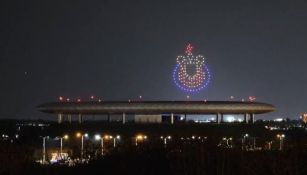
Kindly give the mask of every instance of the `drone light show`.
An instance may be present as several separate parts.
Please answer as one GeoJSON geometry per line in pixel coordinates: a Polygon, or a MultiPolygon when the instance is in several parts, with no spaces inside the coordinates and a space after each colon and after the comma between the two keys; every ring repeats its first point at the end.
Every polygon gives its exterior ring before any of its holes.
{"type": "Polygon", "coordinates": [[[206,58],[201,55],[194,56],[192,52],[193,48],[192,44],[188,44],[186,48],[185,55],[181,55],[177,57],[177,63],[174,69],[173,74],[173,79],[175,83],[178,87],[184,91],[189,92],[197,92],[203,89],[209,84],[211,77],[209,70],[206,64],[205,63],[205,59],[206,58]]]}

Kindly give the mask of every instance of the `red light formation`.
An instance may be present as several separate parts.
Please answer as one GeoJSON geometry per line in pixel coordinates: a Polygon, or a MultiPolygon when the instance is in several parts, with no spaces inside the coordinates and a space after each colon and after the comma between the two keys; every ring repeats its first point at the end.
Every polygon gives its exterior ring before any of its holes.
{"type": "Polygon", "coordinates": [[[189,43],[186,48],[186,51],[185,51],[187,55],[192,55],[192,52],[193,46],[189,43]]]}
{"type": "Polygon", "coordinates": [[[249,101],[253,102],[254,101],[256,100],[256,97],[252,96],[249,96],[249,101]]]}

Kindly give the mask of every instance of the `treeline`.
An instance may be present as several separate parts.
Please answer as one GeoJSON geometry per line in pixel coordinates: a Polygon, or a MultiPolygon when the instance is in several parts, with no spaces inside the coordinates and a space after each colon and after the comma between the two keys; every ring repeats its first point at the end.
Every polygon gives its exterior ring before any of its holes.
{"type": "Polygon", "coordinates": [[[303,149],[294,149],[283,151],[242,151],[239,149],[226,149],[209,147],[205,144],[171,145],[167,148],[160,145],[143,145],[139,147],[129,146],[120,147],[114,150],[104,157],[93,160],[88,164],[71,167],[56,165],[42,166],[34,162],[31,158],[31,152],[28,148],[19,146],[17,147],[1,144],[0,151],[0,174],[8,174],[15,175],[20,174],[43,175],[73,175],[84,174],[88,175],[93,174],[114,174],[155,175],[153,174],[196,175],[210,174],[219,175],[242,175],[251,174],[294,175],[307,174],[307,152],[303,149]]]}

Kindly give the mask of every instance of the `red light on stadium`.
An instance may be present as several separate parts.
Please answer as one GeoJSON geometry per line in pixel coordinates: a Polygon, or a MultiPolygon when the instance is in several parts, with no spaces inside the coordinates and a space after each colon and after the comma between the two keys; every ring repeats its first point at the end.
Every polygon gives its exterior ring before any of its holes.
{"type": "Polygon", "coordinates": [[[256,97],[254,96],[249,96],[249,101],[253,102],[254,101],[256,100],[256,97]]]}
{"type": "Polygon", "coordinates": [[[92,95],[90,98],[93,100],[95,97],[92,95]]]}
{"type": "Polygon", "coordinates": [[[79,98],[78,97],[77,102],[81,102],[81,99],[79,98]]]}
{"type": "Polygon", "coordinates": [[[61,96],[60,95],[58,99],[60,100],[58,101],[63,101],[63,97],[61,96]]]}

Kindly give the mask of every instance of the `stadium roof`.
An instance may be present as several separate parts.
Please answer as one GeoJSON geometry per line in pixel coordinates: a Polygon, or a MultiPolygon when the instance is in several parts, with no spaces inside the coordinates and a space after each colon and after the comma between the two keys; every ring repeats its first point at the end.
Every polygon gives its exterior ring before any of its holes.
{"type": "Polygon", "coordinates": [[[177,114],[214,114],[218,113],[227,114],[242,114],[249,113],[258,114],[270,112],[275,110],[274,106],[270,104],[255,102],[224,101],[135,101],[131,102],[127,101],[103,101],[101,102],[56,102],[46,103],[38,106],[38,110],[44,112],[50,113],[73,114],[120,114],[124,113],[129,114],[168,114],[172,113],[177,114]]]}

